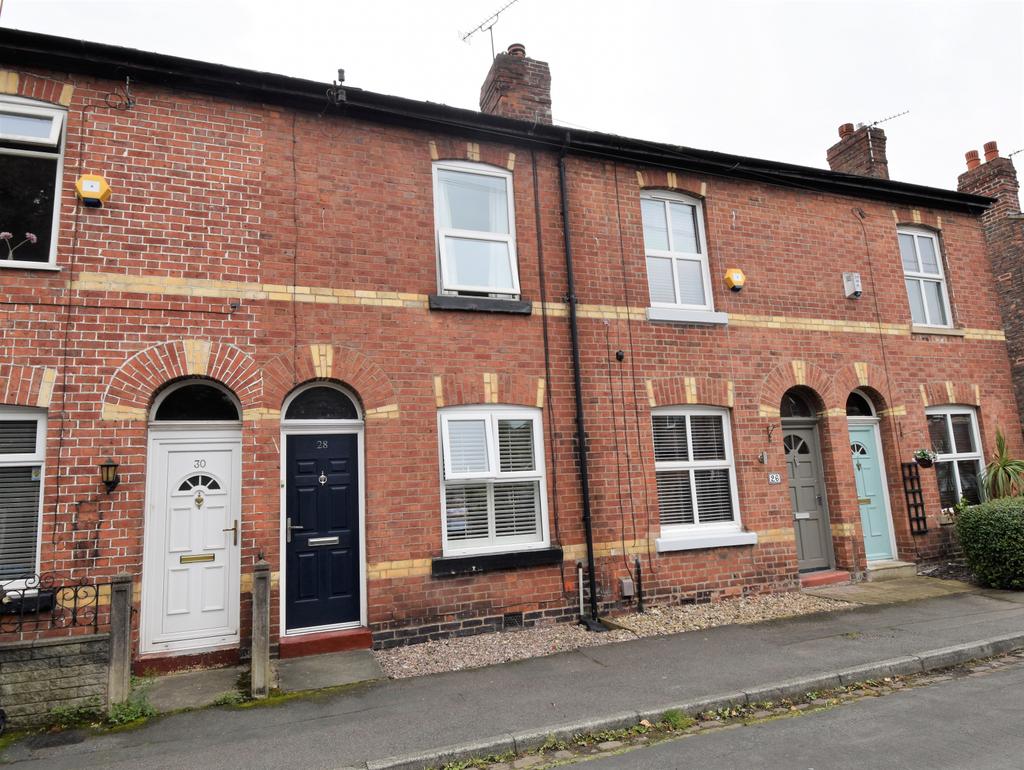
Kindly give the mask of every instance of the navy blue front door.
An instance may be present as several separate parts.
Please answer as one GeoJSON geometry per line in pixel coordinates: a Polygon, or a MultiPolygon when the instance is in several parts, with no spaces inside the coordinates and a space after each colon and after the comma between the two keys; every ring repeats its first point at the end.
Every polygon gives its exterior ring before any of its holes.
{"type": "Polygon", "coordinates": [[[288,630],[345,623],[360,620],[359,539],[359,505],[357,436],[352,434],[287,435],[286,465],[286,626],[288,630]]]}

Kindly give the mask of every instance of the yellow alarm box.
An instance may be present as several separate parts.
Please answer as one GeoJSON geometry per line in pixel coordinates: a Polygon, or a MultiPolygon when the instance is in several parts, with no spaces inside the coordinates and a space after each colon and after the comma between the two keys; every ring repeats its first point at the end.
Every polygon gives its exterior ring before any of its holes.
{"type": "Polygon", "coordinates": [[[746,278],[744,272],[737,268],[728,268],[725,274],[725,281],[727,285],[732,291],[737,292],[741,290],[745,284],[746,278]]]}
{"type": "Polygon", "coordinates": [[[109,200],[112,191],[110,186],[103,176],[93,174],[83,174],[77,180],[75,186],[77,196],[86,207],[100,208],[109,200]]]}

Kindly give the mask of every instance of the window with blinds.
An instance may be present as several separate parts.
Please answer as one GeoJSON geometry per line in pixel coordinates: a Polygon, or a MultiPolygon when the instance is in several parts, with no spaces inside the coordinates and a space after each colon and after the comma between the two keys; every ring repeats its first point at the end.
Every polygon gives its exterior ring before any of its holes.
{"type": "Polygon", "coordinates": [[[648,191],[641,195],[641,211],[651,305],[710,311],[713,307],[701,202],[697,199],[665,191],[648,191]]]}
{"type": "Polygon", "coordinates": [[[544,471],[539,410],[496,407],[490,410],[458,408],[444,409],[439,415],[443,462],[442,477],[444,552],[450,554],[506,551],[547,545],[544,471]]]}
{"type": "Polygon", "coordinates": [[[736,528],[739,523],[736,499],[735,474],[729,430],[729,419],[726,410],[706,408],[659,410],[652,416],[660,524],[663,529],[669,528],[718,525],[736,528]]]}
{"type": "Polygon", "coordinates": [[[27,578],[38,571],[39,526],[44,454],[45,415],[28,410],[7,409],[0,409],[0,500],[4,500],[0,508],[0,581],[27,578]]]}

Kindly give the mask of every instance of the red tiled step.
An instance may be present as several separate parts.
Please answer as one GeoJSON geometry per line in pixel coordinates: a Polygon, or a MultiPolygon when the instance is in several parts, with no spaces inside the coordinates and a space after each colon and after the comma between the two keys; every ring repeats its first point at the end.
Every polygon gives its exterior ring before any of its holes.
{"type": "Polygon", "coordinates": [[[281,637],[279,641],[279,658],[284,659],[326,653],[360,649],[368,649],[372,647],[372,635],[368,628],[359,628],[342,631],[330,631],[287,637],[281,637]]]}
{"type": "Polygon", "coordinates": [[[806,588],[846,583],[851,583],[851,575],[849,571],[831,570],[822,570],[814,572],[804,573],[800,575],[800,579],[801,587],[806,588]]]}

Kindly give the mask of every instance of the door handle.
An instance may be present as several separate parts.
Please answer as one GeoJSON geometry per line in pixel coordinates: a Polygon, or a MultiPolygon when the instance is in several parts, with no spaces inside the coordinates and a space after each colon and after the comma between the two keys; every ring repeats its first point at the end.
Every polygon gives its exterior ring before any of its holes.
{"type": "Polygon", "coordinates": [[[292,520],[291,517],[287,517],[286,522],[286,542],[291,544],[292,540],[292,530],[303,530],[304,527],[291,524],[292,520]]]}
{"type": "Polygon", "coordinates": [[[233,523],[232,527],[228,528],[222,529],[222,532],[229,532],[229,531],[233,533],[233,545],[236,546],[238,545],[238,520],[236,519],[233,523]]]}

